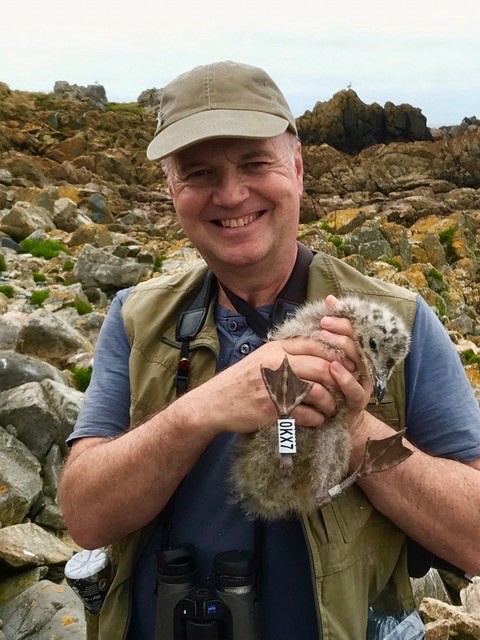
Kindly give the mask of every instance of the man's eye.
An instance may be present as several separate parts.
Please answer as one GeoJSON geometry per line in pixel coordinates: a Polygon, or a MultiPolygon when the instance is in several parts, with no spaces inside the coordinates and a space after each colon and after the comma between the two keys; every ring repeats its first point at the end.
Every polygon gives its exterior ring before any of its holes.
{"type": "Polygon", "coordinates": [[[205,177],[207,174],[207,170],[203,169],[199,170],[198,170],[191,172],[187,175],[187,179],[197,179],[205,177]]]}
{"type": "Polygon", "coordinates": [[[261,170],[267,168],[269,165],[269,163],[265,161],[254,161],[256,162],[251,162],[246,165],[247,168],[255,171],[256,170],[261,170]]]}

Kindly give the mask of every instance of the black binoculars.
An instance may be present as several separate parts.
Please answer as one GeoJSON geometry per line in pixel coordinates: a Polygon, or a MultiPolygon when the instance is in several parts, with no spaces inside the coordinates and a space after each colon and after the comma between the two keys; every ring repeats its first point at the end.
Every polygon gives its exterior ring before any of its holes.
{"type": "Polygon", "coordinates": [[[156,555],[157,571],[157,604],[155,634],[155,640],[260,640],[259,612],[256,594],[256,584],[258,568],[258,562],[251,552],[240,550],[225,551],[216,555],[213,562],[213,570],[215,589],[208,589],[196,586],[196,551],[191,543],[159,551],[156,555]]]}

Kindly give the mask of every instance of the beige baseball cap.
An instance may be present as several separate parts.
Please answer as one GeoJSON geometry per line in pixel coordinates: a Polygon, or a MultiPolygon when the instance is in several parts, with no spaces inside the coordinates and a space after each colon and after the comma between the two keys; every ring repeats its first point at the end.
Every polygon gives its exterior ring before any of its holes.
{"type": "Polygon", "coordinates": [[[158,124],[154,139],[147,148],[147,156],[149,160],[160,159],[202,141],[218,138],[266,138],[278,135],[289,129],[297,135],[295,119],[282,93],[267,73],[259,68],[230,61],[224,61],[194,68],[178,77],[161,90],[160,106],[158,114],[158,124]]]}

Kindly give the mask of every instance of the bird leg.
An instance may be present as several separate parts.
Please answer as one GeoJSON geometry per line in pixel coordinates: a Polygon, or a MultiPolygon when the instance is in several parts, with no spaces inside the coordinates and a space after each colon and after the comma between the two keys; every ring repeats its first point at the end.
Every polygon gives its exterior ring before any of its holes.
{"type": "Polygon", "coordinates": [[[405,430],[402,430],[384,439],[376,440],[372,440],[368,438],[365,446],[364,457],[362,462],[356,471],[332,488],[325,492],[319,492],[316,496],[317,507],[321,507],[341,497],[349,487],[353,485],[358,479],[377,472],[384,471],[399,464],[411,456],[414,452],[403,445],[402,440],[405,430]]]}
{"type": "MultiPolygon", "coordinates": [[[[279,420],[279,428],[281,428],[281,422],[288,418],[297,405],[298,406],[310,391],[313,385],[312,383],[307,383],[298,378],[289,364],[288,358],[286,355],[278,370],[274,370],[261,366],[261,372],[264,383],[271,399],[275,406],[279,420]]],[[[280,453],[280,466],[284,475],[287,476],[292,473],[293,465],[292,453],[280,453]]]]}

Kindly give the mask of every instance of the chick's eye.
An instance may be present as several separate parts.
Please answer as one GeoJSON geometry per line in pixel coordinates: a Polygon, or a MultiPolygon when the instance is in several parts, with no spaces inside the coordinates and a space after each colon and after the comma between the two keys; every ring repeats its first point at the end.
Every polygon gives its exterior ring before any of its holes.
{"type": "Polygon", "coordinates": [[[376,352],[377,348],[377,345],[374,339],[372,338],[370,338],[369,343],[369,345],[372,351],[375,352],[376,352]]]}

